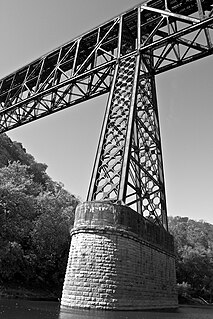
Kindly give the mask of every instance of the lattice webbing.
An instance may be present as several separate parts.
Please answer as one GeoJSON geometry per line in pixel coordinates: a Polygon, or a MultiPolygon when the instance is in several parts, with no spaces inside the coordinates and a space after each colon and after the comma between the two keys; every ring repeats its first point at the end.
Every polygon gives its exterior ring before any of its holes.
{"type": "Polygon", "coordinates": [[[139,82],[137,93],[137,104],[135,116],[134,131],[132,141],[132,145],[130,161],[128,184],[126,199],[126,204],[130,206],[135,205],[137,206],[136,210],[144,216],[159,224],[167,225],[167,220],[165,196],[162,157],[159,124],[156,99],[154,78],[150,76],[151,77],[142,77],[139,82]]]}
{"type": "Polygon", "coordinates": [[[109,99],[108,112],[108,117],[104,133],[104,137],[102,145],[100,145],[101,149],[98,160],[98,166],[94,172],[93,180],[95,179],[92,189],[90,189],[90,200],[100,200],[104,199],[117,200],[120,183],[121,173],[124,157],[124,149],[126,141],[132,94],[134,84],[134,80],[136,60],[135,56],[131,56],[121,61],[118,68],[112,94],[112,98],[109,99]]]}

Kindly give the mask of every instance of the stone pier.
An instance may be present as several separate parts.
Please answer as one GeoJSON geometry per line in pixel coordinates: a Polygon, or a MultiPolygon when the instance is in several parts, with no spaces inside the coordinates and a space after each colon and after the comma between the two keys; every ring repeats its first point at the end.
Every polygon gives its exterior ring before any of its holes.
{"type": "Polygon", "coordinates": [[[74,227],[71,231],[71,244],[69,257],[61,301],[61,310],[68,310],[73,308],[88,309],[141,310],[145,309],[176,308],[177,304],[175,264],[173,237],[161,227],[153,224],[128,207],[107,202],[86,202],[78,206],[76,210],[74,227]]]}

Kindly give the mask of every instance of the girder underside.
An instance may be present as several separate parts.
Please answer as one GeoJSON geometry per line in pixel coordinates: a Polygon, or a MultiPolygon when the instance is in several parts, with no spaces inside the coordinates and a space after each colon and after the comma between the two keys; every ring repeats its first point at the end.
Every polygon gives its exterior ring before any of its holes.
{"type": "Polygon", "coordinates": [[[213,0],[154,0],[147,1],[62,46],[4,78],[0,82],[0,132],[5,132],[9,130],[105,93],[110,92],[107,108],[88,194],[88,200],[105,200],[120,201],[132,207],[141,214],[167,229],[167,219],[162,156],[156,94],[155,89],[155,75],[207,56],[213,53],[213,0]]]}
{"type": "Polygon", "coordinates": [[[89,99],[95,96],[109,92],[111,85],[112,77],[116,63],[130,54],[140,53],[143,59],[144,65],[150,56],[154,58],[152,67],[148,66],[146,72],[155,75],[170,69],[177,67],[208,55],[212,54],[212,28],[213,18],[211,17],[213,0],[209,1],[193,0],[176,1],[172,0],[160,0],[158,1],[146,1],[140,5],[64,45],[6,77],[0,81],[0,132],[4,132],[57,111],[89,99]],[[203,6],[198,6],[199,2],[203,6]]]}

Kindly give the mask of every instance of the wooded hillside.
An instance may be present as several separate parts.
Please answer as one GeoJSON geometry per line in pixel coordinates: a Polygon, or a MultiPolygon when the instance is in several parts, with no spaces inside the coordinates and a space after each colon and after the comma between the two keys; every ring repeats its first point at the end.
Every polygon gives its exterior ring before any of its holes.
{"type": "Polygon", "coordinates": [[[192,220],[187,217],[178,217],[169,217],[169,230],[174,237],[175,241],[175,247],[177,259],[176,265],[177,273],[177,279],[179,292],[186,295],[190,295],[196,297],[203,297],[209,302],[213,302],[213,225],[202,221],[196,221],[192,220]]]}
{"type": "Polygon", "coordinates": [[[17,284],[25,286],[38,287],[51,290],[57,293],[61,291],[64,277],[69,248],[70,238],[69,231],[73,221],[75,208],[79,201],[72,195],[64,189],[62,184],[52,180],[46,173],[47,165],[42,163],[37,163],[31,154],[27,154],[25,150],[20,143],[12,142],[5,133],[0,136],[0,146],[1,150],[0,155],[0,284],[6,285],[17,284]]]}

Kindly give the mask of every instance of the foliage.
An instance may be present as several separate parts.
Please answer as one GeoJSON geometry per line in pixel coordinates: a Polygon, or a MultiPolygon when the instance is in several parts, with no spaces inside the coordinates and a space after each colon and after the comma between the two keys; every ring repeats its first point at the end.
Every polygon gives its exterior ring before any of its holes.
{"type": "Polygon", "coordinates": [[[69,231],[74,219],[74,212],[77,202],[74,196],[70,195],[67,191],[62,188],[62,186],[57,184],[57,190],[54,194],[46,191],[38,196],[38,208],[40,212],[40,216],[33,223],[33,229],[31,233],[32,239],[32,244],[37,257],[37,261],[36,270],[40,277],[45,278],[46,282],[56,285],[58,283],[62,284],[65,272],[69,249],[70,239],[69,231]]]}
{"type": "Polygon", "coordinates": [[[175,239],[175,246],[177,258],[177,281],[180,285],[184,283],[191,287],[191,294],[195,296],[202,296],[212,302],[213,290],[213,225],[210,224],[203,221],[195,221],[188,218],[176,217],[169,217],[169,229],[175,239]]]}
{"type": "Polygon", "coordinates": [[[69,231],[74,219],[74,211],[78,201],[74,196],[70,194],[64,189],[62,184],[52,181],[45,171],[47,166],[44,164],[35,163],[32,157],[32,161],[29,165],[18,162],[11,162],[6,166],[0,168],[0,282],[5,284],[16,282],[23,285],[33,285],[39,287],[51,287],[55,291],[60,291],[63,281],[69,248],[70,237],[69,231]]]}
{"type": "Polygon", "coordinates": [[[27,153],[26,152],[21,143],[16,142],[12,142],[10,138],[4,133],[3,132],[0,136],[0,150],[1,148],[0,157],[0,167],[2,167],[7,166],[9,162],[19,161],[22,164],[29,166],[33,163],[35,163],[33,156],[27,153]]]}

